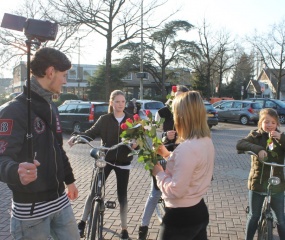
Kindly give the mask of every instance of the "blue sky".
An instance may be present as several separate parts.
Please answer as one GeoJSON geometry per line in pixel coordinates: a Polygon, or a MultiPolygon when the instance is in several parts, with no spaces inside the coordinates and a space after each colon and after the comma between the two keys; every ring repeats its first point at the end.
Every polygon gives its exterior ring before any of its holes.
{"type": "MultiPolygon", "coordinates": [[[[256,29],[259,33],[266,32],[270,25],[280,22],[283,19],[285,19],[285,0],[275,0],[271,1],[265,0],[169,0],[157,13],[156,18],[158,19],[170,13],[176,8],[181,7],[181,10],[171,19],[179,19],[186,20],[196,26],[202,23],[203,19],[213,27],[213,29],[218,30],[224,28],[235,36],[243,37],[245,34],[250,35],[256,29]]],[[[89,63],[92,56],[92,61],[96,55],[98,63],[103,60],[105,53],[105,44],[104,40],[100,45],[100,38],[96,39],[99,41],[95,50],[94,47],[87,44],[85,48],[81,50],[82,55],[80,61],[82,63],[89,63]],[[94,54],[90,54],[90,52],[97,52],[94,54]]],[[[2,22],[4,12],[10,13],[24,0],[14,0],[7,2],[7,0],[0,0],[0,18],[2,22]]],[[[77,55],[71,57],[72,62],[76,63],[78,59],[77,55]]],[[[144,0],[145,5],[150,0],[144,0]]],[[[4,76],[7,76],[6,71],[4,76]]]]}

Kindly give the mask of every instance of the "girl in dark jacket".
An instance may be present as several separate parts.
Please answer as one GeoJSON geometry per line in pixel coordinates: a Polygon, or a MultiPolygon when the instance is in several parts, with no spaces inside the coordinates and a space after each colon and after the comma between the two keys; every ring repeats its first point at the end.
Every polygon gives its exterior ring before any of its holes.
{"type": "MultiPolygon", "coordinates": [[[[251,151],[257,154],[259,158],[252,156],[251,168],[248,181],[249,197],[249,212],[246,230],[246,240],[253,240],[258,224],[264,199],[266,195],[269,175],[270,173],[270,166],[263,165],[258,159],[258,158],[262,161],[277,162],[275,163],[284,164],[285,142],[285,135],[279,131],[280,124],[277,112],[273,109],[261,109],[258,125],[258,129],[251,131],[247,137],[238,141],[236,146],[237,150],[246,151],[251,151]]],[[[281,179],[281,184],[272,187],[272,195],[271,206],[275,213],[278,221],[277,228],[280,239],[285,239],[285,229],[284,206],[284,193],[285,185],[283,169],[284,168],[276,167],[273,174],[281,179]]]]}
{"type": "MultiPolygon", "coordinates": [[[[108,114],[101,116],[95,124],[89,129],[85,131],[84,136],[88,136],[90,139],[101,138],[101,146],[110,147],[117,144],[121,141],[120,135],[122,131],[120,127],[121,123],[125,122],[127,118],[132,118],[132,115],[124,112],[126,102],[124,93],[119,90],[114,90],[110,96],[108,114]]],[[[127,190],[129,178],[130,168],[126,167],[131,164],[132,156],[127,156],[130,152],[127,146],[122,146],[116,149],[108,151],[106,155],[106,161],[113,165],[107,164],[104,170],[106,180],[112,170],[114,170],[117,178],[117,189],[118,199],[120,206],[120,212],[122,232],[121,233],[120,239],[127,239],[129,238],[127,230],[127,213],[128,209],[127,200],[127,190]],[[120,166],[125,166],[121,168],[120,166]]],[[[90,193],[86,200],[84,209],[82,219],[78,226],[81,237],[85,236],[84,235],[85,224],[91,209],[91,202],[93,197],[90,193]]],[[[69,141],[69,145],[73,146],[73,136],[69,141]]]]}

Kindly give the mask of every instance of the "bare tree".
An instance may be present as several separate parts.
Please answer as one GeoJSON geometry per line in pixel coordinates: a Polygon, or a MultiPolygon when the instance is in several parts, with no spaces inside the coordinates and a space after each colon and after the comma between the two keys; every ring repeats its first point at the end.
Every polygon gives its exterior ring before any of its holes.
{"type": "Polygon", "coordinates": [[[221,97],[221,90],[223,78],[225,73],[230,71],[235,65],[235,64],[233,56],[236,49],[234,42],[230,37],[229,33],[223,30],[218,33],[218,41],[217,52],[217,56],[216,60],[214,64],[214,69],[218,76],[218,81],[216,84],[217,92],[219,97],[221,97]]]}
{"type": "Polygon", "coordinates": [[[51,6],[57,9],[57,12],[60,12],[62,17],[56,19],[64,25],[69,25],[81,27],[87,27],[97,33],[106,38],[106,75],[105,79],[106,89],[106,100],[108,100],[110,89],[112,58],[112,53],[117,47],[126,42],[139,36],[141,30],[146,31],[155,28],[167,19],[167,17],[158,23],[152,26],[144,22],[144,27],[141,29],[141,21],[142,17],[146,20],[150,18],[155,12],[153,11],[168,1],[166,0],[159,0],[161,1],[154,0],[147,5],[143,7],[143,11],[141,11],[141,0],[128,1],[124,0],[99,0],[95,3],[94,1],[64,0],[48,0],[49,4],[44,8],[47,9],[51,6]]]}
{"type": "Polygon", "coordinates": [[[200,77],[199,81],[203,81],[204,84],[198,83],[202,88],[206,88],[204,92],[206,98],[210,98],[212,94],[213,82],[212,78],[215,72],[215,68],[214,67],[220,52],[218,51],[219,45],[219,39],[217,39],[212,31],[211,27],[206,22],[204,18],[203,24],[197,28],[198,30],[198,35],[199,39],[198,41],[198,45],[202,52],[202,60],[194,58],[191,62],[192,67],[195,69],[196,75],[200,77]]]}
{"type": "Polygon", "coordinates": [[[285,74],[285,21],[284,19],[277,24],[274,24],[269,31],[265,34],[259,34],[255,32],[254,36],[250,38],[248,37],[247,39],[252,45],[261,55],[261,60],[263,61],[267,68],[272,69],[271,73],[277,80],[277,98],[280,99],[281,81],[282,78],[285,74]]]}

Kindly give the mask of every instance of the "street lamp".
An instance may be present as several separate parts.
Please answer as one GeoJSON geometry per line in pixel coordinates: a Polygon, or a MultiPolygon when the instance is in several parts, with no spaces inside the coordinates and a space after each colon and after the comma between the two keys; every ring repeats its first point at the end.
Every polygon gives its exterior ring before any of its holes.
{"type": "Polygon", "coordinates": [[[146,78],[147,75],[148,74],[143,72],[143,0],[141,0],[141,49],[140,54],[141,52],[140,61],[140,71],[141,72],[137,73],[137,78],[140,78],[140,100],[144,99],[143,98],[143,79],[146,78]]]}
{"type": "Polygon", "coordinates": [[[80,39],[78,36],[78,59],[77,74],[77,79],[76,81],[78,82],[77,93],[78,97],[80,97],[80,82],[84,81],[83,80],[83,70],[81,66],[80,65],[80,39]]]}

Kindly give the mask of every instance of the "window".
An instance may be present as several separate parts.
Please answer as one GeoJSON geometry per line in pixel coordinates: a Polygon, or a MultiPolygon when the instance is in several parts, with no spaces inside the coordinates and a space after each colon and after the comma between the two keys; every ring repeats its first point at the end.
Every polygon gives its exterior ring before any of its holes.
{"type": "Polygon", "coordinates": [[[77,112],[76,110],[77,113],[89,114],[90,105],[88,104],[79,104],[77,108],[77,112]]]}
{"type": "Polygon", "coordinates": [[[59,106],[58,109],[59,113],[65,113],[66,111],[65,110],[67,106],[68,105],[61,105],[63,106],[59,106]]]}
{"type": "Polygon", "coordinates": [[[68,113],[75,113],[76,107],[77,109],[77,104],[69,104],[67,107],[65,112],[68,113]]]}
{"type": "Polygon", "coordinates": [[[84,70],[84,73],[83,71],[84,78],[89,77],[91,75],[91,71],[89,70],[84,70]]]}
{"type": "Polygon", "coordinates": [[[218,107],[221,109],[227,109],[232,107],[232,103],[234,102],[226,102],[222,104],[218,107]]]}
{"type": "Polygon", "coordinates": [[[125,77],[122,78],[123,81],[131,81],[132,79],[132,73],[128,73],[125,77]]]}
{"type": "Polygon", "coordinates": [[[104,113],[108,112],[108,105],[95,105],[95,113],[104,113]]]}
{"type": "Polygon", "coordinates": [[[76,70],[72,69],[68,71],[68,77],[71,79],[76,79],[77,77],[77,75],[76,70]]]}
{"type": "Polygon", "coordinates": [[[149,103],[145,103],[145,109],[162,109],[160,108],[164,107],[163,103],[157,102],[153,102],[149,103]]]}
{"type": "Polygon", "coordinates": [[[242,102],[234,102],[233,104],[233,108],[242,108],[242,104],[243,106],[242,102]]]}
{"type": "Polygon", "coordinates": [[[263,107],[268,108],[276,108],[276,104],[274,102],[270,101],[266,101],[265,104],[265,106],[263,107]]]}

